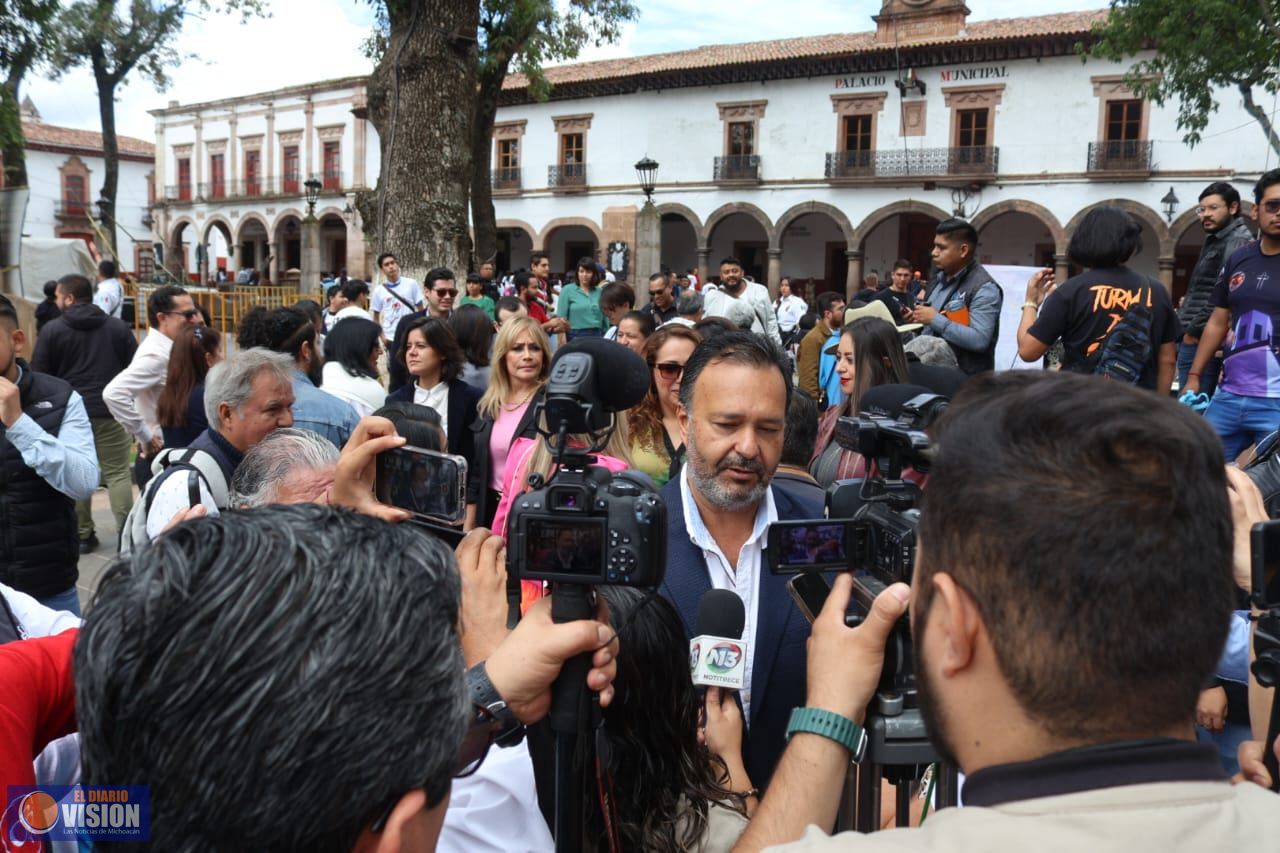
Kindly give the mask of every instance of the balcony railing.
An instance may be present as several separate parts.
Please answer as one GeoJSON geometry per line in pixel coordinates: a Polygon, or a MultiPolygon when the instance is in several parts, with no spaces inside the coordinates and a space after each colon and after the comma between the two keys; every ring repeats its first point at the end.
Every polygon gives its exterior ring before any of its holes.
{"type": "Polygon", "coordinates": [[[548,170],[548,186],[552,188],[584,188],[586,184],[586,164],[574,163],[576,164],[563,164],[556,166],[550,166],[548,170]]]}
{"type": "Polygon", "coordinates": [[[322,187],[322,192],[337,192],[342,190],[343,186],[343,176],[341,170],[326,170],[321,176],[313,176],[321,181],[322,187]]]}
{"type": "MultiPolygon", "coordinates": [[[[300,175],[287,177],[265,176],[260,175],[252,178],[241,178],[233,181],[225,179],[222,183],[202,182],[196,186],[197,193],[194,197],[206,201],[220,201],[226,199],[254,198],[268,196],[301,196],[305,193],[304,178],[300,175]]],[[[322,193],[331,194],[344,192],[345,186],[345,176],[341,171],[311,176],[322,183],[322,193]]],[[[164,198],[171,202],[187,202],[193,199],[191,185],[166,185],[164,198]]]]}
{"type": "Polygon", "coordinates": [[[826,178],[831,179],[851,179],[941,177],[957,175],[995,175],[998,171],[998,147],[953,147],[932,149],[888,149],[871,152],[831,152],[826,155],[826,178]]]}
{"type": "Polygon", "coordinates": [[[1088,172],[1113,171],[1147,172],[1151,171],[1153,144],[1150,140],[1116,141],[1092,142],[1088,145],[1088,172]]]}
{"type": "Polygon", "coordinates": [[[177,201],[186,202],[191,201],[192,197],[191,185],[189,184],[167,185],[166,184],[164,198],[169,201],[177,201]]]}
{"type": "Polygon", "coordinates": [[[866,177],[874,176],[876,160],[874,151],[854,151],[831,152],[826,155],[826,164],[825,175],[828,179],[835,178],[866,177]]]}
{"type": "Polygon", "coordinates": [[[66,199],[61,199],[56,202],[55,209],[55,216],[62,218],[83,218],[88,216],[90,212],[90,203],[82,200],[66,199]]]}
{"type": "Polygon", "coordinates": [[[221,181],[200,183],[198,189],[198,197],[208,200],[219,200],[227,197],[227,181],[221,181]]]}
{"type": "Polygon", "coordinates": [[[522,188],[521,174],[521,170],[518,166],[513,168],[501,168],[493,170],[492,175],[492,186],[494,190],[518,190],[522,188]]]}
{"type": "Polygon", "coordinates": [[[719,156],[714,158],[713,179],[717,181],[749,181],[758,182],[760,178],[760,155],[731,155],[729,156],[719,156]]]}
{"type": "Polygon", "coordinates": [[[251,178],[245,178],[230,182],[228,195],[233,197],[242,198],[247,197],[251,198],[269,194],[270,188],[268,180],[260,176],[251,178]]]}

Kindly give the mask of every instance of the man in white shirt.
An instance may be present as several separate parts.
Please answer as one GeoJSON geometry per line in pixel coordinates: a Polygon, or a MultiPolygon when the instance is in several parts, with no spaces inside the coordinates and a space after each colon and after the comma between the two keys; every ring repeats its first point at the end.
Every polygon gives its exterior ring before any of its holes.
{"type": "Polygon", "coordinates": [[[157,413],[158,398],[165,382],[172,341],[185,326],[203,324],[203,319],[192,298],[183,288],[172,285],[158,287],[149,297],[147,306],[150,331],[139,346],[129,366],[115,377],[103,390],[103,400],[111,414],[138,442],[140,446],[135,474],[140,488],[150,477],[150,460],[163,448],[163,439],[157,413]]]}
{"type": "Polygon", "coordinates": [[[787,715],[804,697],[805,642],[809,626],[786,590],[785,578],[768,572],[763,562],[768,529],[773,520],[822,517],[822,504],[770,484],[781,456],[791,382],[782,351],[765,337],[735,330],[702,342],[686,363],[682,380],[680,421],[687,454],[686,466],[661,492],[668,510],[667,571],[660,592],[675,604],[689,637],[696,633],[698,605],[703,594],[713,588],[733,590],[745,603],[746,678],[741,698],[748,725],[743,755],[752,781],[763,789],[783,748],[787,715]]]}
{"type": "Polygon", "coordinates": [[[123,291],[121,284],[117,278],[117,268],[115,262],[111,260],[104,260],[99,263],[98,270],[99,282],[97,286],[93,302],[110,316],[118,319],[122,317],[123,291]]]}
{"type": "Polygon", "coordinates": [[[735,323],[739,328],[766,335],[775,343],[781,346],[781,337],[777,320],[767,286],[745,280],[741,262],[733,257],[726,257],[720,264],[720,284],[716,289],[704,289],[704,317],[723,317],[735,323]]]}
{"type": "Polygon", "coordinates": [[[386,252],[379,256],[378,265],[385,277],[372,296],[371,306],[375,321],[381,325],[384,339],[388,341],[394,340],[396,328],[401,320],[410,314],[423,309],[425,298],[420,284],[414,279],[402,276],[397,258],[393,253],[386,252]]]}

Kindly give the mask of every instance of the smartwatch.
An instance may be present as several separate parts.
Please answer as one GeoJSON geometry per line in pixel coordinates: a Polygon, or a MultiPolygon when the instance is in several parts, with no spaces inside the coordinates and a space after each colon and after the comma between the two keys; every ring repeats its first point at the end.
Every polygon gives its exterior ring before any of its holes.
{"type": "Polygon", "coordinates": [[[822,709],[803,707],[793,709],[787,729],[787,738],[798,732],[816,734],[834,741],[849,750],[853,763],[860,763],[866,752],[868,738],[865,729],[842,715],[822,709]]]}
{"type": "Polygon", "coordinates": [[[466,679],[471,700],[478,713],[493,721],[496,726],[494,742],[503,747],[512,746],[519,743],[524,737],[525,727],[516,717],[489,678],[484,661],[467,670],[466,679]]]}

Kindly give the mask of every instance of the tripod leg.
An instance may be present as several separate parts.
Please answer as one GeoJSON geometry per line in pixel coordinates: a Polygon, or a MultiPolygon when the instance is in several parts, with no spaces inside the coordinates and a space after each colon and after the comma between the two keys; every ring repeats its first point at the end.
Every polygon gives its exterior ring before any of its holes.
{"type": "Polygon", "coordinates": [[[882,774],[880,766],[872,762],[864,762],[858,766],[857,785],[857,805],[855,813],[855,827],[858,832],[869,833],[877,831],[880,827],[880,793],[882,774]]]}
{"type": "Polygon", "coordinates": [[[911,813],[912,785],[911,781],[900,781],[895,785],[896,803],[896,827],[906,827],[910,825],[911,813]]]}
{"type": "Polygon", "coordinates": [[[1280,774],[1277,767],[1278,763],[1274,748],[1277,737],[1280,736],[1280,689],[1274,692],[1266,739],[1263,745],[1263,757],[1264,765],[1272,778],[1271,790],[1280,792],[1280,774]]]}

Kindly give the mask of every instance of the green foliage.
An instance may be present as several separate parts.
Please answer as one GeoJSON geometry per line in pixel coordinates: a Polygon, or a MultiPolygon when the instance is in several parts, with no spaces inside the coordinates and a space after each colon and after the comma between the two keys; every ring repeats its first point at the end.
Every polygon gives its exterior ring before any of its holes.
{"type": "Polygon", "coordinates": [[[1252,104],[1251,87],[1260,86],[1274,94],[1280,86],[1280,32],[1275,24],[1280,18],[1280,0],[1111,0],[1111,13],[1107,22],[1095,26],[1097,41],[1090,52],[1098,59],[1121,60],[1155,49],[1155,55],[1137,62],[1126,77],[1133,92],[1162,106],[1172,100],[1178,103],[1178,128],[1184,132],[1184,141],[1193,146],[1200,141],[1212,113],[1219,107],[1212,94],[1213,87],[1239,88],[1251,113],[1273,138],[1269,118],[1252,104]]]}
{"type": "MultiPolygon", "coordinates": [[[[5,79],[0,80],[0,149],[9,151],[11,157],[20,152],[24,144],[20,118],[18,97],[22,78],[32,69],[47,61],[55,49],[57,42],[56,19],[61,6],[58,0],[7,0],[0,8],[0,68],[5,72],[5,79]]],[[[7,163],[6,170],[14,170],[17,164],[7,163]]]]}

